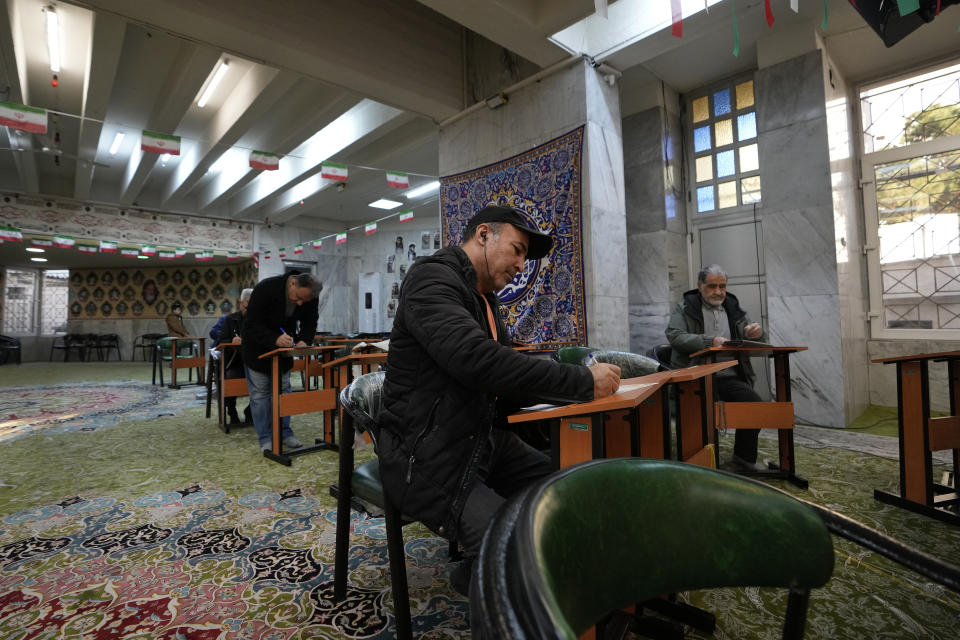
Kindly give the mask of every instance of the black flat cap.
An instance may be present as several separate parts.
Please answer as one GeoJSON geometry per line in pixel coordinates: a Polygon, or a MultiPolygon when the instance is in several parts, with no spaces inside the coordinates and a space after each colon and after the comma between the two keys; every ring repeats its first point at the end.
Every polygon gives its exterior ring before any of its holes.
{"type": "Polygon", "coordinates": [[[529,238],[529,244],[526,259],[540,259],[549,253],[553,245],[553,241],[551,236],[540,231],[523,213],[511,208],[491,205],[480,210],[467,224],[467,229],[475,228],[481,223],[509,223],[527,234],[529,238]]]}

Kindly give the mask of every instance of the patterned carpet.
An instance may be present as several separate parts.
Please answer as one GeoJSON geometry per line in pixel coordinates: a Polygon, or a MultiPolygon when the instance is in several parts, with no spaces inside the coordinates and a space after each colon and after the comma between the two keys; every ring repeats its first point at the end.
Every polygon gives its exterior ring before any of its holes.
{"type": "MultiPolygon", "coordinates": [[[[295,458],[290,468],[263,459],[250,428],[221,433],[197,404],[194,387],[175,392],[151,389],[148,383],[77,385],[3,391],[0,416],[17,423],[15,433],[0,443],[0,639],[71,638],[223,638],[278,639],[395,637],[383,520],[354,516],[350,560],[350,591],[346,603],[332,603],[335,503],[327,492],[336,475],[336,454],[325,451],[295,458]],[[40,411],[37,398],[59,396],[56,410],[40,411]],[[113,393],[127,385],[129,393],[113,393]]],[[[837,565],[830,585],[813,594],[806,638],[955,638],[960,624],[960,598],[848,542],[836,541],[837,565]]],[[[833,446],[825,448],[798,447],[798,470],[812,482],[807,493],[776,483],[792,492],[841,511],[939,557],[960,564],[960,529],[878,503],[872,497],[873,487],[895,489],[897,462],[833,446]]],[[[404,529],[414,628],[418,638],[454,640],[469,637],[468,604],[447,583],[446,543],[416,523],[404,529]]],[[[786,593],[768,589],[723,589],[691,594],[690,600],[718,614],[717,638],[779,638],[786,593]]],[[[297,416],[292,425],[302,441],[319,435],[321,416],[297,416]]],[[[775,443],[761,439],[761,452],[771,458],[775,443]]],[[[722,452],[729,453],[730,436],[723,436],[722,452]]]]}

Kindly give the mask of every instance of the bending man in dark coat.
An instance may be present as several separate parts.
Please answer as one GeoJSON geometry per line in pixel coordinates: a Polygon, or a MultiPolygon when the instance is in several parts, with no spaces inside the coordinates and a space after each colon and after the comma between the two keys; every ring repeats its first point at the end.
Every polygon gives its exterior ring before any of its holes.
{"type": "MultiPolygon", "coordinates": [[[[312,274],[297,274],[293,274],[266,278],[254,287],[243,323],[242,340],[242,351],[254,425],[261,450],[269,450],[272,446],[272,411],[271,362],[269,358],[260,360],[259,356],[280,347],[310,346],[315,335],[318,318],[318,297],[323,285],[312,274]]],[[[298,448],[303,446],[295,437],[290,426],[290,416],[280,418],[283,447],[298,448]]],[[[288,393],[290,389],[289,372],[292,367],[293,357],[280,357],[281,393],[288,393]]]]}
{"type": "Polygon", "coordinates": [[[523,269],[525,258],[539,259],[549,252],[553,239],[532,227],[520,213],[503,207],[486,207],[467,224],[462,245],[443,248],[431,256],[418,259],[404,280],[391,336],[381,418],[380,460],[385,492],[404,514],[419,519],[441,536],[458,542],[467,559],[450,577],[456,590],[466,592],[472,561],[488,523],[507,497],[553,471],[549,458],[503,428],[509,409],[544,401],[585,401],[613,394],[619,386],[619,368],[605,363],[587,367],[557,363],[519,353],[511,348],[512,341],[501,317],[496,294],[523,269]]]}

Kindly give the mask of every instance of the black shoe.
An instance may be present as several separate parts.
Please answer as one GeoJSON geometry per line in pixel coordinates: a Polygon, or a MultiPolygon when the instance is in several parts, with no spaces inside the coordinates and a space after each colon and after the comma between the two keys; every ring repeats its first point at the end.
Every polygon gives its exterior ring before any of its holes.
{"type": "Polygon", "coordinates": [[[761,462],[751,462],[742,458],[736,454],[733,454],[731,460],[720,465],[720,470],[730,471],[736,473],[756,473],[768,470],[768,465],[761,462]]]}
{"type": "Polygon", "coordinates": [[[233,409],[229,409],[228,412],[229,424],[237,424],[241,423],[239,416],[235,408],[233,409]]]}
{"type": "Polygon", "coordinates": [[[471,580],[474,561],[474,558],[466,558],[452,567],[449,578],[450,583],[454,590],[465,597],[469,597],[469,588],[471,580]]]}
{"type": "Polygon", "coordinates": [[[244,410],[244,424],[253,424],[251,408],[248,405],[244,410]]]}

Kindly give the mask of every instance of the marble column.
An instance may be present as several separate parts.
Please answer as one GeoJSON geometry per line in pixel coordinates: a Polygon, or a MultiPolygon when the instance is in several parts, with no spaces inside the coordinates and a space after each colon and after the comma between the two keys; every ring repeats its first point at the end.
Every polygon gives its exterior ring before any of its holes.
{"type": "Polygon", "coordinates": [[[618,88],[603,81],[605,77],[583,61],[511,94],[507,104],[495,110],[483,109],[474,112],[441,130],[439,138],[439,165],[441,175],[449,175],[490,164],[528,150],[583,125],[585,129],[583,156],[582,196],[583,248],[588,339],[591,345],[611,349],[629,349],[629,335],[627,300],[627,259],[624,194],[623,152],[618,88]]]}

